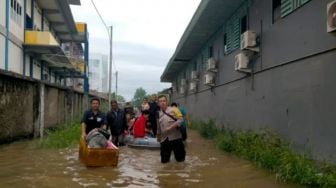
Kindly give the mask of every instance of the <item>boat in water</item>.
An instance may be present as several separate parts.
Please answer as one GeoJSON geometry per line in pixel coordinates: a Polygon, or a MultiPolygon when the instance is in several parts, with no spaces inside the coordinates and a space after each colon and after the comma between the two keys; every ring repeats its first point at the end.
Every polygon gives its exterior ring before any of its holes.
{"type": "Polygon", "coordinates": [[[114,166],[118,165],[119,150],[115,145],[114,147],[114,144],[112,148],[89,148],[86,143],[87,142],[83,139],[80,140],[79,155],[79,160],[87,166],[90,167],[114,166]]]}
{"type": "Polygon", "coordinates": [[[152,137],[147,137],[147,136],[140,138],[135,138],[131,135],[126,135],[124,140],[125,144],[129,146],[129,147],[143,149],[160,149],[160,144],[157,140],[156,138],[152,137]]]}

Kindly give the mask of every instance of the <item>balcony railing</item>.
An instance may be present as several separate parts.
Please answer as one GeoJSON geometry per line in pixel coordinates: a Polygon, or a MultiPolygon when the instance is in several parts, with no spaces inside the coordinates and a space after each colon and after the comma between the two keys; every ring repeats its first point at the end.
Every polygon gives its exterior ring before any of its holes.
{"type": "Polygon", "coordinates": [[[86,24],[85,23],[77,22],[76,24],[76,28],[78,33],[84,33],[85,31],[85,26],[86,24]]]}
{"type": "Polygon", "coordinates": [[[33,45],[50,46],[59,46],[59,44],[54,37],[51,32],[47,31],[36,31],[26,30],[25,33],[25,45],[33,45]]]}

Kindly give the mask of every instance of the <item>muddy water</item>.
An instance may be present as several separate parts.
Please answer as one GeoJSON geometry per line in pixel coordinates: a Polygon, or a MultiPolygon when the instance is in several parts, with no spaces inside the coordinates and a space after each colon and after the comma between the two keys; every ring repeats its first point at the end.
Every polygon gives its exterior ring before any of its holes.
{"type": "Polygon", "coordinates": [[[78,148],[58,150],[47,150],[35,149],[32,143],[28,141],[15,143],[0,147],[0,187],[72,187],[181,187],[246,187],[250,188],[257,187],[265,187],[269,188],[278,187],[294,187],[296,186],[281,183],[276,181],[275,175],[272,175],[265,171],[256,168],[248,162],[226,154],[216,149],[211,142],[200,138],[197,133],[190,131],[187,146],[187,158],[185,163],[178,163],[173,160],[169,164],[161,165],[159,158],[159,151],[139,150],[125,147],[120,149],[119,163],[118,167],[94,168],[87,168],[78,161],[78,148]]]}

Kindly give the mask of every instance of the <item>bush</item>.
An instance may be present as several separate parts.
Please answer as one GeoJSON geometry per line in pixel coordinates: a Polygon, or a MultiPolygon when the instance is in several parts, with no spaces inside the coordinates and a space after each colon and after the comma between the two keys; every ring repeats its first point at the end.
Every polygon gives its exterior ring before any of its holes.
{"type": "Polygon", "coordinates": [[[201,122],[193,121],[191,124],[191,128],[195,129],[205,138],[210,139],[214,139],[216,147],[226,152],[231,153],[251,161],[258,166],[268,169],[277,174],[277,177],[284,181],[290,181],[298,183],[302,185],[313,187],[336,187],[336,167],[326,164],[318,165],[316,161],[310,160],[309,156],[296,153],[290,148],[289,144],[278,135],[268,130],[262,130],[259,134],[251,131],[236,131],[226,128],[224,128],[220,131],[216,128],[214,119],[207,122],[201,122]]]}
{"type": "Polygon", "coordinates": [[[80,139],[81,133],[80,123],[77,121],[70,123],[53,130],[49,130],[47,133],[47,137],[39,141],[37,145],[41,148],[51,148],[55,149],[64,148],[70,147],[78,145],[80,139]]]}

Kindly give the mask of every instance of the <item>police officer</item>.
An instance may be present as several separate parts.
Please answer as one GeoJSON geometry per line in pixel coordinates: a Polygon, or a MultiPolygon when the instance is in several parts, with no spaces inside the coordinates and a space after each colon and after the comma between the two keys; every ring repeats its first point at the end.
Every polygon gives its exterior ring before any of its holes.
{"type": "Polygon", "coordinates": [[[100,111],[99,108],[100,104],[100,100],[97,98],[92,98],[90,101],[91,105],[91,109],[90,109],[85,112],[81,121],[82,135],[82,137],[86,137],[86,136],[92,129],[97,128],[102,128],[106,129],[107,123],[105,114],[100,111]]]}

